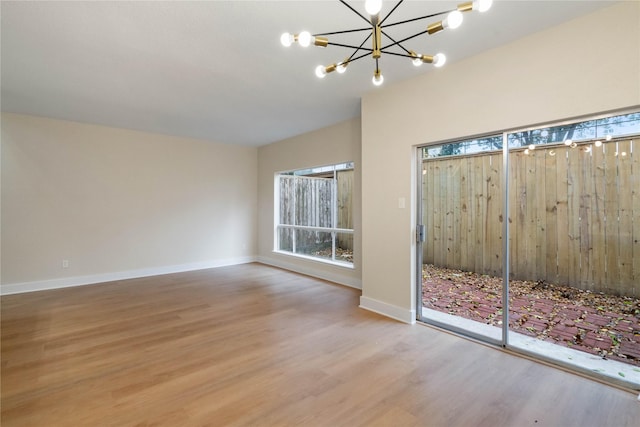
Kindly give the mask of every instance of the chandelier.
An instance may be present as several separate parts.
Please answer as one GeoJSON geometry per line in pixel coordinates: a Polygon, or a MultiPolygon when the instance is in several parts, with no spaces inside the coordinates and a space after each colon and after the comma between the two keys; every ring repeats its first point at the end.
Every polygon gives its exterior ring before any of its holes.
{"type": "Polygon", "coordinates": [[[368,23],[367,27],[324,33],[312,34],[307,31],[303,31],[297,34],[283,33],[280,39],[283,46],[288,47],[295,43],[305,48],[312,44],[319,47],[335,46],[354,50],[351,55],[339,62],[326,66],[320,65],[315,69],[315,73],[318,78],[323,78],[331,72],[344,73],[350,64],[369,55],[375,60],[375,69],[372,80],[373,84],[377,86],[383,84],[384,78],[380,70],[379,60],[383,54],[409,58],[416,67],[424,63],[433,64],[436,68],[444,65],[446,61],[445,55],[441,53],[433,55],[420,54],[406,48],[404,43],[410,40],[425,34],[432,35],[444,30],[458,28],[463,22],[463,13],[473,11],[485,12],[492,6],[492,0],[477,0],[459,4],[456,9],[449,10],[392,23],[384,23],[403,2],[403,0],[398,1],[386,16],[381,19],[382,0],[365,0],[366,17],[344,1],[338,0],[344,5],[368,23]],[[428,25],[424,30],[400,40],[396,40],[387,33],[388,28],[417,21],[436,17],[446,15],[445,19],[428,25]],[[328,37],[350,33],[365,32],[369,33],[359,46],[352,45],[330,41],[328,37]],[[371,48],[363,46],[371,39],[371,48]],[[388,50],[396,46],[401,52],[388,50]],[[389,41],[382,44],[383,36],[389,41]]]}

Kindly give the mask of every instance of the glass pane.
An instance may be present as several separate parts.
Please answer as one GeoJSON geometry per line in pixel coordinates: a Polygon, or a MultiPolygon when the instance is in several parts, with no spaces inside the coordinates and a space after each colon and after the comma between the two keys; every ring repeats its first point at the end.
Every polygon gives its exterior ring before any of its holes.
{"type": "Polygon", "coordinates": [[[328,232],[303,230],[294,230],[296,245],[295,253],[328,259],[332,259],[332,233],[328,232]]]}
{"type": "MultiPolygon", "coordinates": [[[[488,152],[483,154],[451,157],[439,157],[424,159],[422,165],[423,223],[426,227],[426,240],[423,245],[422,310],[423,318],[477,335],[497,340],[501,340],[502,328],[502,153],[488,152]]],[[[437,151],[439,147],[430,147],[437,151]]]]}
{"type": "Polygon", "coordinates": [[[640,218],[640,192],[632,190],[640,177],[633,166],[640,163],[636,156],[640,151],[632,140],[584,143],[571,146],[539,147],[534,150],[511,150],[509,155],[510,211],[510,302],[509,341],[513,346],[536,352],[564,363],[570,363],[628,381],[639,378],[640,356],[640,288],[632,266],[640,266],[639,246],[634,241],[634,218],[640,218]]]}
{"type": "Polygon", "coordinates": [[[633,113],[631,114],[611,117],[600,119],[535,129],[514,133],[508,135],[510,148],[526,147],[531,148],[541,144],[556,144],[566,142],[568,146],[573,142],[577,142],[590,140],[594,140],[598,138],[615,137],[640,133],[640,113],[633,113]]]}
{"type": "Polygon", "coordinates": [[[435,146],[425,147],[423,150],[423,157],[425,158],[473,154],[482,152],[502,150],[502,135],[491,136],[454,142],[435,146]]]}
{"type": "Polygon", "coordinates": [[[344,262],[353,263],[353,234],[347,233],[336,233],[336,249],[335,260],[344,262]]]}
{"type": "Polygon", "coordinates": [[[288,176],[281,176],[279,178],[279,193],[280,197],[279,204],[279,224],[294,225],[294,218],[295,210],[294,212],[295,188],[295,182],[293,178],[288,176]]]}
{"type": "Polygon", "coordinates": [[[333,193],[334,186],[333,179],[301,177],[295,177],[296,183],[295,202],[295,225],[318,227],[333,227],[333,202],[334,198],[333,193]]]}
{"type": "Polygon", "coordinates": [[[277,232],[278,234],[278,250],[290,252],[293,252],[293,230],[288,228],[279,228],[277,232]]]}
{"type": "Polygon", "coordinates": [[[603,138],[609,135],[613,137],[617,136],[632,135],[640,135],[640,111],[639,113],[635,113],[597,120],[597,125],[596,138],[603,138]]]}

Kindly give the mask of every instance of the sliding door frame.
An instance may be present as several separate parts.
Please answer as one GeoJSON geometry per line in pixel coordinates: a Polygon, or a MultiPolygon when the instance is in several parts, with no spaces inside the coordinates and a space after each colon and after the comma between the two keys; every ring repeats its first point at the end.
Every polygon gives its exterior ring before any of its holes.
{"type": "MultiPolygon", "coordinates": [[[[607,376],[593,370],[574,364],[563,362],[546,356],[540,353],[509,345],[509,288],[510,266],[510,250],[509,239],[512,234],[509,229],[509,196],[510,192],[509,159],[510,150],[507,137],[511,134],[548,127],[566,125],[627,114],[640,113],[640,105],[630,108],[615,110],[597,115],[589,115],[568,120],[543,123],[535,125],[452,139],[416,146],[417,165],[416,170],[417,207],[416,236],[416,315],[417,321],[438,327],[472,339],[497,346],[516,354],[531,358],[581,374],[608,384],[621,387],[627,390],[639,390],[638,384],[619,378],[607,376]],[[502,272],[503,283],[502,290],[502,338],[498,340],[458,327],[442,322],[424,317],[422,312],[423,304],[422,297],[423,271],[423,243],[430,232],[423,223],[424,208],[423,198],[424,194],[423,185],[423,149],[463,141],[502,134],[502,189],[503,242],[502,249],[503,253],[502,272]]],[[[627,136],[616,136],[616,138],[624,138],[627,136]]]]}

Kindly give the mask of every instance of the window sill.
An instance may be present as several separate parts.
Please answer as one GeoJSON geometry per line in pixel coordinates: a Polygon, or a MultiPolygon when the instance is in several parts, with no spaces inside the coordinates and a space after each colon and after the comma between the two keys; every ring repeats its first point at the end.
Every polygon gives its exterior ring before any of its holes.
{"type": "Polygon", "coordinates": [[[297,258],[329,265],[348,269],[353,270],[354,268],[354,264],[343,261],[335,261],[323,258],[316,257],[300,254],[296,254],[291,252],[276,250],[274,250],[273,253],[290,257],[297,258]]]}

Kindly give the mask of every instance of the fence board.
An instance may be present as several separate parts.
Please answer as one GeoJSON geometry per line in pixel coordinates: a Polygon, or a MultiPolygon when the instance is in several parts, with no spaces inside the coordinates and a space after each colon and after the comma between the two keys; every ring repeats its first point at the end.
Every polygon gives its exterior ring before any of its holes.
{"type": "Polygon", "coordinates": [[[546,249],[545,253],[546,265],[546,280],[553,283],[558,283],[558,228],[557,223],[558,219],[557,212],[557,191],[556,184],[557,162],[558,156],[556,150],[545,150],[544,163],[545,161],[545,216],[546,222],[545,239],[546,249]],[[554,153],[552,156],[550,152],[554,153]]]}
{"type": "Polygon", "coordinates": [[[580,270],[580,288],[593,290],[592,248],[592,200],[594,192],[594,182],[592,178],[592,174],[593,156],[591,151],[587,152],[583,151],[580,157],[581,164],[580,187],[580,230],[579,234],[580,238],[580,262],[579,266],[580,270]]]}
{"type": "Polygon", "coordinates": [[[567,228],[568,246],[568,283],[572,283],[577,286],[580,282],[580,196],[581,192],[580,183],[580,169],[582,152],[577,149],[569,149],[567,152],[567,181],[568,185],[567,192],[567,215],[568,224],[567,228]]]}
{"type": "Polygon", "coordinates": [[[568,262],[569,264],[569,255],[568,228],[569,224],[568,217],[568,163],[567,164],[568,148],[561,147],[556,150],[557,162],[557,169],[556,188],[557,202],[556,200],[558,221],[557,225],[558,235],[558,277],[559,283],[568,283],[569,271],[568,262]]]}
{"type": "Polygon", "coordinates": [[[510,279],[514,279],[516,268],[515,262],[518,257],[518,235],[517,231],[519,202],[519,186],[518,181],[517,166],[519,163],[519,157],[520,153],[516,152],[510,152],[508,179],[509,183],[509,209],[508,213],[509,217],[509,241],[510,253],[509,255],[510,265],[509,269],[510,273],[510,279]]]}
{"type": "Polygon", "coordinates": [[[605,205],[605,157],[604,153],[605,147],[603,144],[601,147],[592,147],[592,177],[594,190],[592,200],[592,261],[593,285],[595,289],[603,289],[607,286],[606,275],[606,242],[605,238],[606,234],[605,205]]]}
{"type": "Polygon", "coordinates": [[[501,243],[502,231],[500,224],[500,218],[502,211],[502,198],[501,173],[502,167],[501,156],[493,154],[487,157],[489,161],[485,163],[485,170],[489,171],[486,179],[487,191],[487,210],[484,221],[486,227],[485,240],[485,251],[488,257],[488,261],[489,269],[488,274],[496,276],[500,275],[502,270],[502,245],[501,243]]]}
{"type": "Polygon", "coordinates": [[[640,297],[640,144],[638,140],[633,140],[631,149],[632,177],[629,184],[632,191],[632,207],[633,211],[632,230],[632,237],[631,235],[633,258],[633,275],[632,279],[631,296],[640,297]]]}
{"type": "Polygon", "coordinates": [[[470,157],[461,158],[460,179],[460,228],[460,268],[468,271],[473,266],[470,260],[473,253],[473,241],[471,233],[472,228],[469,202],[471,199],[470,192],[469,168],[471,161],[470,157]]]}
{"type": "Polygon", "coordinates": [[[452,228],[448,234],[449,242],[448,265],[458,269],[461,264],[461,224],[461,173],[462,159],[457,157],[454,161],[453,158],[450,165],[450,178],[449,180],[450,190],[448,199],[450,216],[450,223],[452,228]]]}
{"type": "Polygon", "coordinates": [[[485,212],[486,203],[485,196],[483,192],[484,186],[484,163],[482,157],[473,157],[473,219],[475,251],[475,272],[485,273],[484,258],[483,256],[484,252],[483,248],[485,240],[482,214],[485,212]]]}
{"type": "Polygon", "coordinates": [[[446,243],[442,238],[444,234],[444,220],[443,201],[446,182],[446,174],[442,172],[446,171],[446,169],[443,162],[439,162],[435,166],[433,187],[434,191],[434,207],[433,211],[434,219],[434,264],[440,266],[444,266],[444,256],[446,253],[446,243]]]}
{"type": "MultiPolygon", "coordinates": [[[[527,240],[526,235],[527,219],[527,181],[526,176],[527,172],[526,165],[526,158],[523,152],[519,152],[516,156],[517,163],[514,168],[515,175],[516,197],[516,203],[513,205],[516,210],[514,215],[515,219],[515,241],[514,262],[523,259],[527,259],[527,240]]],[[[525,263],[513,269],[514,278],[518,278],[522,276],[528,277],[531,270],[531,266],[525,263]]]]}
{"type": "Polygon", "coordinates": [[[524,189],[523,200],[523,220],[524,256],[526,261],[518,271],[529,279],[537,280],[535,255],[536,257],[536,234],[537,216],[536,193],[537,188],[536,173],[536,164],[534,156],[535,150],[534,153],[523,156],[523,172],[522,177],[524,181],[522,184],[524,189]]]}
{"type": "Polygon", "coordinates": [[[546,152],[543,150],[536,150],[533,152],[536,165],[536,174],[534,178],[536,185],[536,198],[535,202],[536,210],[536,238],[535,243],[536,247],[535,260],[535,264],[536,280],[546,280],[547,275],[546,238],[547,217],[546,216],[546,166],[545,162],[546,152]]]}
{"type": "Polygon", "coordinates": [[[617,183],[617,142],[606,144],[605,151],[605,194],[604,192],[605,220],[606,272],[607,280],[606,286],[609,293],[615,291],[616,284],[619,280],[618,258],[619,254],[619,240],[618,236],[619,232],[618,220],[619,208],[619,197],[617,183]]]}
{"type": "Polygon", "coordinates": [[[445,267],[453,267],[451,260],[451,254],[453,242],[452,239],[452,216],[451,211],[452,207],[451,194],[452,190],[451,188],[452,184],[451,173],[451,159],[448,159],[445,163],[443,181],[442,205],[443,211],[443,230],[442,239],[444,243],[445,250],[443,254],[443,263],[445,267]]]}
{"type": "Polygon", "coordinates": [[[631,150],[631,142],[628,140],[618,142],[618,149],[619,155],[617,156],[618,166],[619,218],[618,224],[619,254],[618,258],[619,280],[620,289],[616,291],[621,294],[628,294],[626,287],[631,288],[633,276],[633,257],[631,240],[632,234],[632,217],[631,180],[631,162],[629,157],[631,150]]]}
{"type": "Polygon", "coordinates": [[[423,166],[426,173],[423,177],[423,198],[425,199],[425,203],[423,206],[423,223],[425,224],[426,238],[425,242],[424,261],[425,263],[434,264],[434,199],[435,195],[434,182],[434,171],[436,163],[434,162],[426,162],[423,166]]]}

